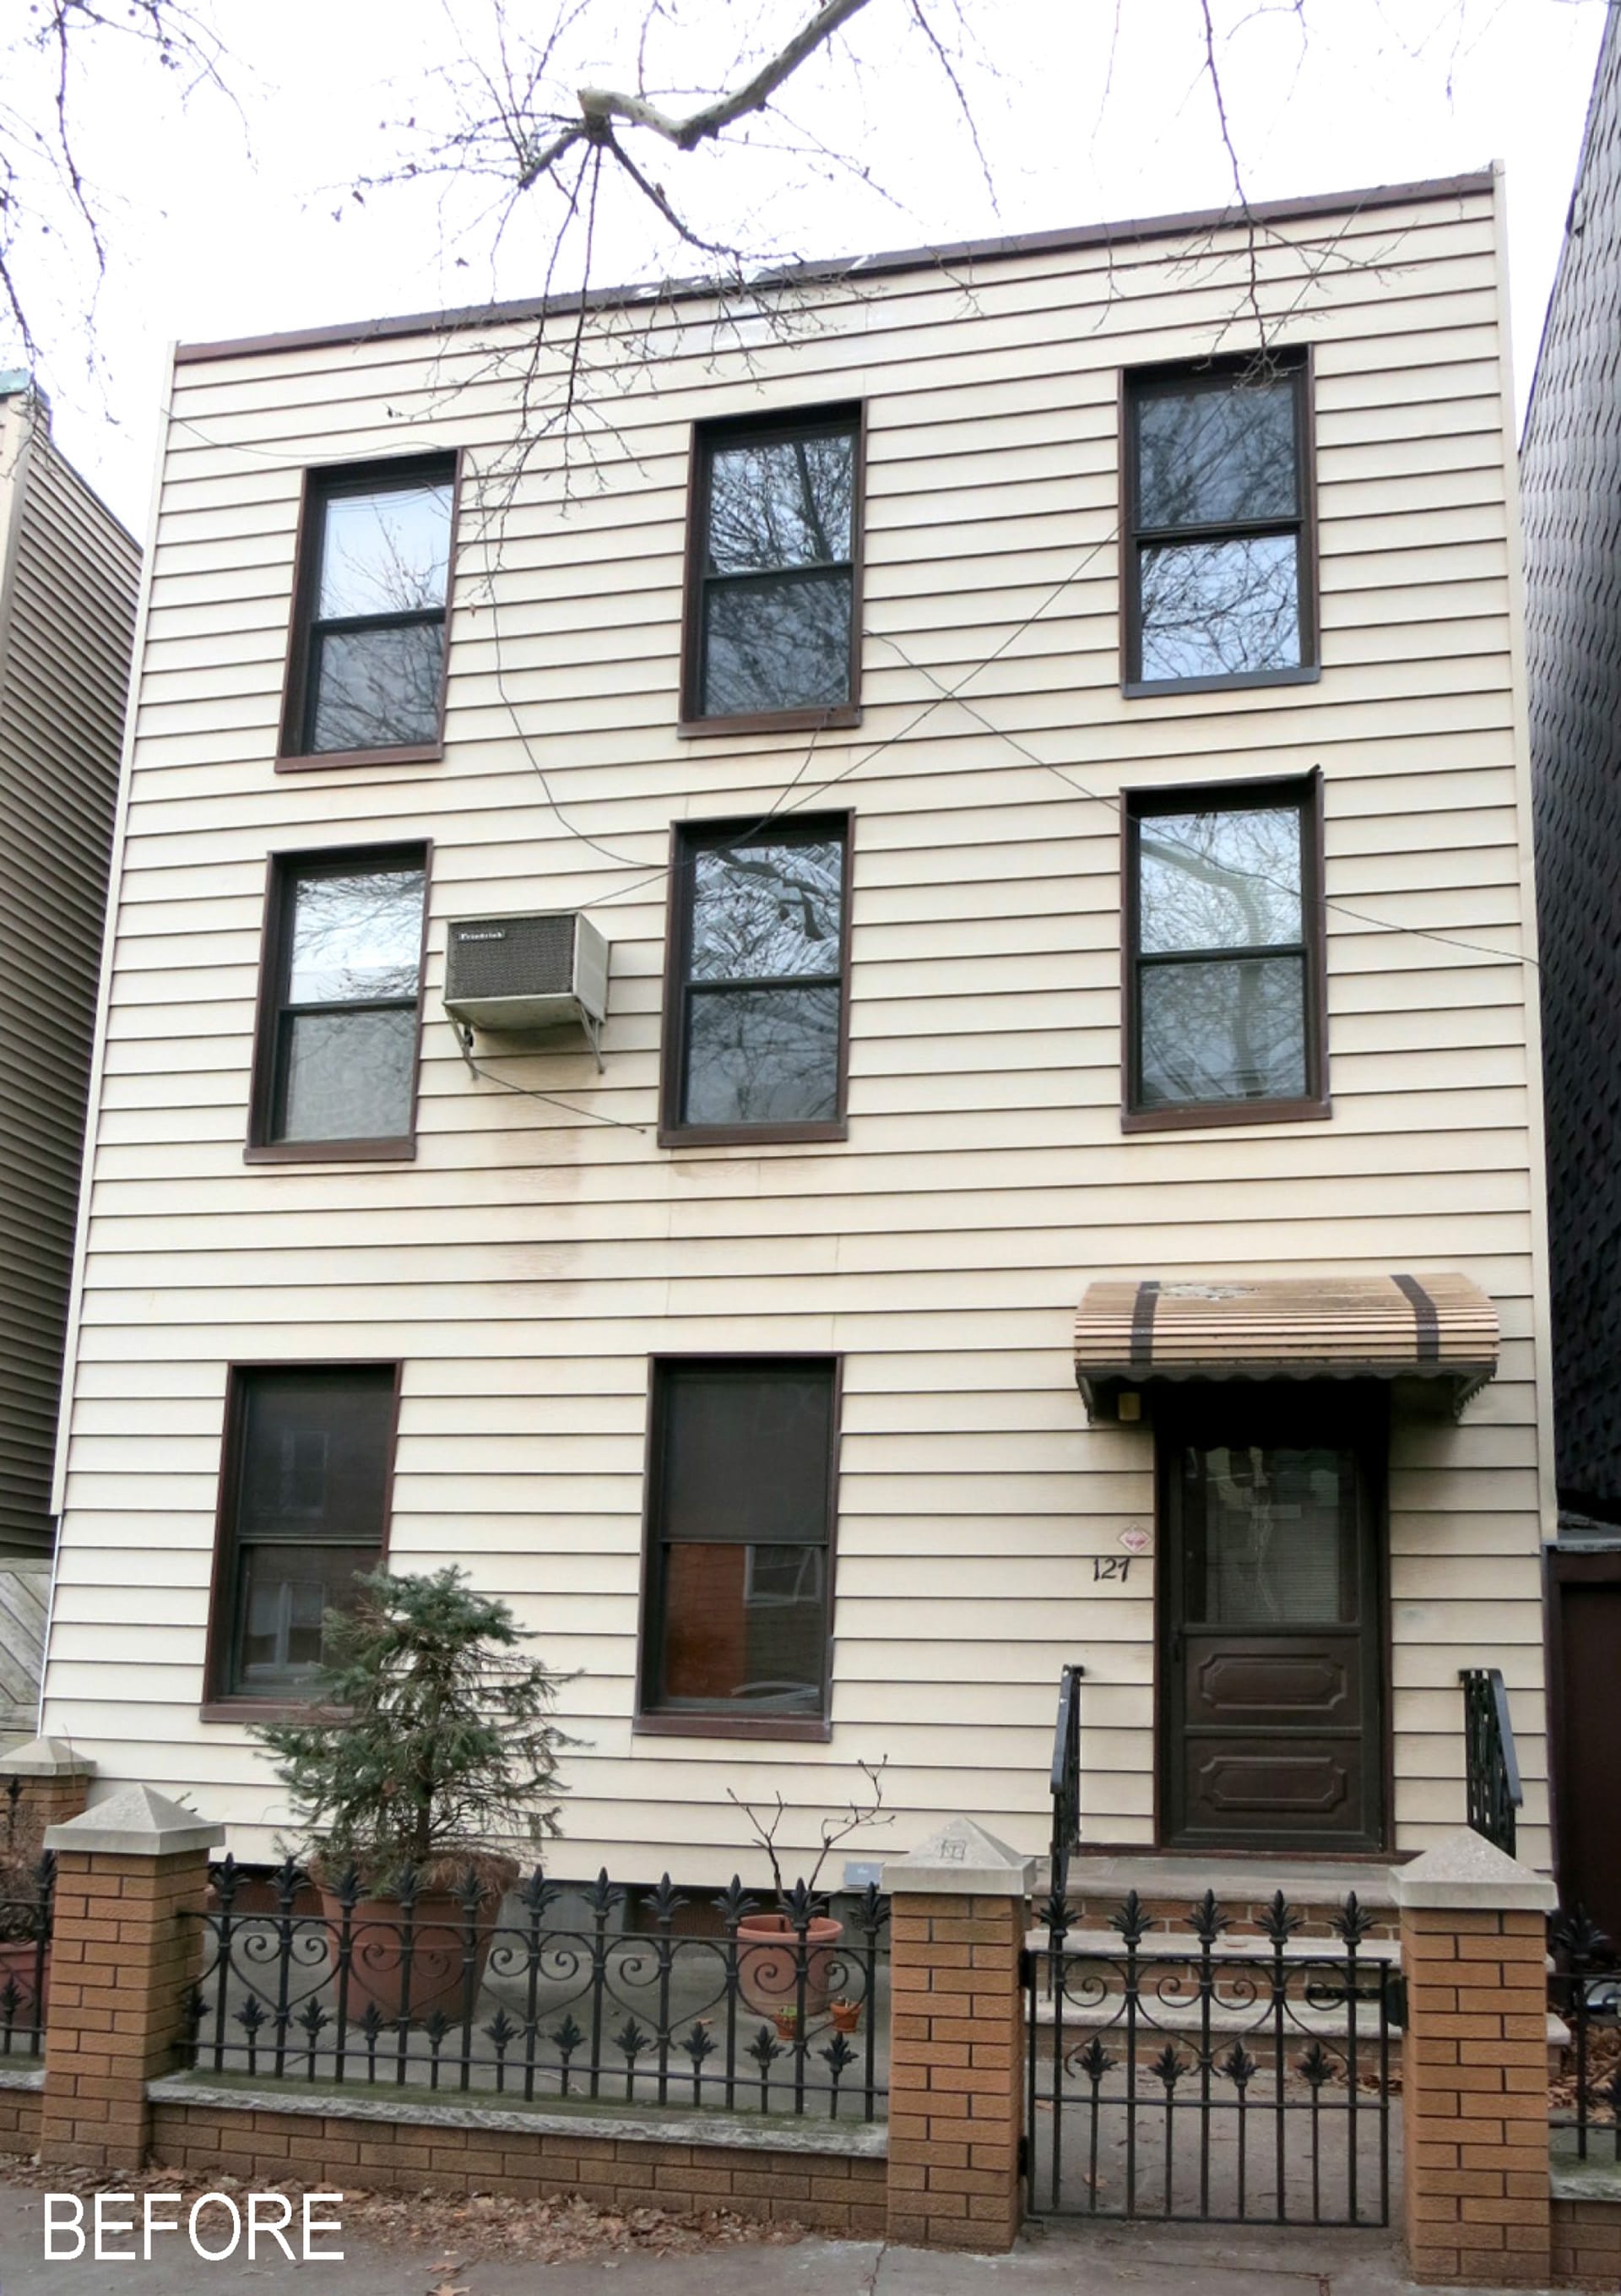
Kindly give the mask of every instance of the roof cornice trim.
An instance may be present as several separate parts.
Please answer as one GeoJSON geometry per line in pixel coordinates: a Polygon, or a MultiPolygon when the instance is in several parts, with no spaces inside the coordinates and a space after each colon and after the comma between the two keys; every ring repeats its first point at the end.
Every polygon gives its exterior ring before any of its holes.
{"type": "MultiPolygon", "coordinates": [[[[782,266],[748,283],[749,293],[764,293],[774,288],[857,279],[1176,237],[1257,223],[1267,226],[1493,193],[1495,177],[1490,169],[1464,175],[1281,201],[1030,233],[782,266]]],[[[621,285],[567,295],[506,301],[219,340],[179,344],[175,355],[178,365],[459,332],[594,309],[713,297],[725,285],[709,277],[671,282],[621,285]]]]}

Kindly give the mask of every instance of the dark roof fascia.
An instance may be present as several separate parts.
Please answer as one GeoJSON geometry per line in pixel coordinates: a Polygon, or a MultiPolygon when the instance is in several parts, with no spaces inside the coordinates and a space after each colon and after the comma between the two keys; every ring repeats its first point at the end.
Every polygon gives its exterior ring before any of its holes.
{"type": "Polygon", "coordinates": [[[553,297],[515,300],[178,346],[175,361],[183,365],[443,333],[599,309],[729,294],[761,294],[776,288],[863,278],[1161,239],[1256,224],[1269,225],[1490,193],[1494,175],[1491,170],[1330,194],[1018,234],[782,266],[744,282],[701,278],[618,286],[553,297]]]}

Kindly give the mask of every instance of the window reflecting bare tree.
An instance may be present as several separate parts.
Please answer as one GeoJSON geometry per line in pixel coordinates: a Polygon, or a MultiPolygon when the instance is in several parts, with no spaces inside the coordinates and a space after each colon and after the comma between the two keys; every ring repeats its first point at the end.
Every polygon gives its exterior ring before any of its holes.
{"type": "Polygon", "coordinates": [[[1137,676],[1148,681],[1259,673],[1300,667],[1305,660],[1300,602],[1299,377],[1262,358],[1246,372],[1139,382],[1133,393],[1134,453],[1134,488],[1138,615],[1137,676]]]}
{"type": "Polygon", "coordinates": [[[1307,1093],[1304,921],[1303,815],[1298,806],[1146,815],[1136,824],[1138,1090],[1144,1108],[1304,1095],[1307,1093]]]}
{"type": "Polygon", "coordinates": [[[678,880],[688,905],[681,1120],[691,1125],[829,1121],[838,1117],[845,838],[823,831],[733,846],[719,841],[693,848],[678,880]]]}
{"type": "Polygon", "coordinates": [[[318,867],[292,876],[287,889],[285,976],[279,1011],[273,1137],[304,1141],[399,1137],[409,1131],[413,1086],[424,872],[419,865],[341,873],[318,867]]]}
{"type": "Polygon", "coordinates": [[[780,438],[716,439],[707,446],[700,713],[708,717],[837,705],[850,701],[856,447],[853,425],[780,438]]]}

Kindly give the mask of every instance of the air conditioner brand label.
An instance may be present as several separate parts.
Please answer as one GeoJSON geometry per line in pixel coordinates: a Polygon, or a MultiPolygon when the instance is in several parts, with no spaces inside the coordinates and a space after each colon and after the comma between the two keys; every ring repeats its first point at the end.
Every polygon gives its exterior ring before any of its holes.
{"type": "Polygon", "coordinates": [[[476,941],[502,941],[507,937],[504,929],[472,930],[457,929],[457,939],[463,943],[476,941]]]}

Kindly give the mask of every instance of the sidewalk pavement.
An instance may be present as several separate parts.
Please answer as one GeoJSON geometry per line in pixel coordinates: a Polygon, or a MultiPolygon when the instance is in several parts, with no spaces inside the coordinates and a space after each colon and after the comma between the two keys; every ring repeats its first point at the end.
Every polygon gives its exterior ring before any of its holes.
{"type": "Polygon", "coordinates": [[[434,2270],[434,2259],[340,2235],[346,2260],[291,2265],[276,2252],[212,2265],[195,2257],[183,2237],[168,2239],[151,2263],[42,2260],[43,2195],[37,2188],[0,2181],[0,2296],[318,2296],[323,2288],[350,2296],[1414,2296],[1396,2244],[1384,2234],[1115,2224],[1030,2230],[1010,2256],[954,2256],[864,2243],[809,2239],[788,2247],[739,2245],[692,2254],[648,2255],[556,2265],[507,2260],[471,2261],[448,2275],[434,2270]]]}

